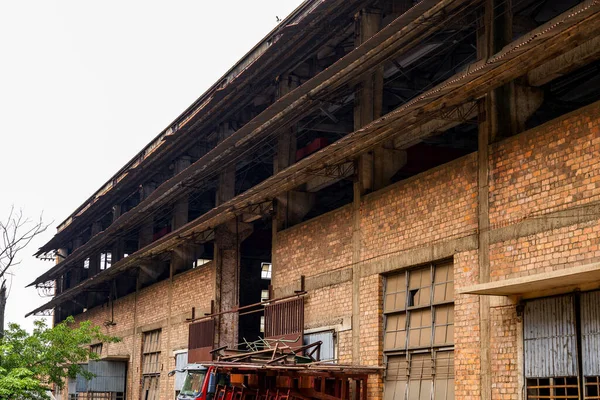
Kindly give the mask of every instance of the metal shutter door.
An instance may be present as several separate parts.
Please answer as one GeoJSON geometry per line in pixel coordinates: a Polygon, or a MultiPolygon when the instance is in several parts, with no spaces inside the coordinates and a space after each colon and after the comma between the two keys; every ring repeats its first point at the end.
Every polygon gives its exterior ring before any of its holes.
{"type": "Polygon", "coordinates": [[[530,301],[526,303],[524,315],[524,342],[525,376],[529,378],[562,377],[572,377],[577,376],[577,354],[576,323],[573,296],[561,296],[530,301]]]}

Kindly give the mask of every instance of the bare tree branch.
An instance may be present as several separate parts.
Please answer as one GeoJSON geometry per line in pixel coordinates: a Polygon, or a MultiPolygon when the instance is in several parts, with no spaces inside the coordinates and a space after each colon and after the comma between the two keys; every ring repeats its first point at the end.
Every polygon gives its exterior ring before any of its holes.
{"type": "Polygon", "coordinates": [[[10,268],[19,265],[21,261],[17,258],[20,252],[38,235],[42,233],[48,228],[49,224],[44,224],[43,219],[43,214],[35,221],[25,217],[22,210],[16,211],[13,205],[6,220],[0,221],[0,281],[10,268]]]}

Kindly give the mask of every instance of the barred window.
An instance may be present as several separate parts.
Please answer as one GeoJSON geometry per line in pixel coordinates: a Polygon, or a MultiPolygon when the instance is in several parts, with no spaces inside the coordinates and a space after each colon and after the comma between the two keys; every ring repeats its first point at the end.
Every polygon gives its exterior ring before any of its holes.
{"type": "Polygon", "coordinates": [[[385,389],[385,399],[454,399],[454,360],[453,356],[454,302],[453,263],[445,262],[403,272],[386,277],[384,303],[384,350],[387,362],[385,389]]]}

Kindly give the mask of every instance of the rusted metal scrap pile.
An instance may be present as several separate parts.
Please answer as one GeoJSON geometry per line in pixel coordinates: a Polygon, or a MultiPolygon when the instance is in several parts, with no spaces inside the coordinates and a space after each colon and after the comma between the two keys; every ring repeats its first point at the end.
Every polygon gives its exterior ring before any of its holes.
{"type": "Polygon", "coordinates": [[[353,391],[357,398],[366,399],[368,375],[381,373],[381,367],[336,364],[334,360],[319,361],[322,342],[320,341],[304,345],[297,345],[301,338],[297,340],[275,339],[260,339],[254,342],[243,342],[248,350],[232,350],[225,348],[214,349],[216,361],[202,364],[212,366],[224,372],[229,372],[230,384],[219,388],[217,398],[227,398],[231,395],[233,399],[350,399],[353,391]]]}

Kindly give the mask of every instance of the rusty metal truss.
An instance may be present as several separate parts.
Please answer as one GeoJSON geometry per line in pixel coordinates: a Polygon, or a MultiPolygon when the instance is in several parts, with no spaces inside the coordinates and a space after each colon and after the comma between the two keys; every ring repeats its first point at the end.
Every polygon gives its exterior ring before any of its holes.
{"type": "Polygon", "coordinates": [[[473,102],[469,104],[469,107],[465,107],[464,105],[459,105],[446,109],[440,111],[438,115],[435,119],[443,120],[451,122],[466,123],[473,123],[473,116],[476,115],[477,107],[477,102],[473,102]]]}
{"type": "Polygon", "coordinates": [[[36,284],[35,287],[37,289],[39,297],[53,297],[55,293],[55,285],[54,281],[50,280],[42,283],[36,284]]]}
{"type": "Polygon", "coordinates": [[[32,314],[33,316],[50,317],[54,316],[54,308],[49,308],[51,309],[39,310],[32,314]]]}
{"type": "Polygon", "coordinates": [[[315,171],[308,172],[310,175],[323,177],[335,179],[345,179],[353,175],[354,171],[354,161],[346,161],[339,164],[326,166],[325,168],[315,171]]]}

